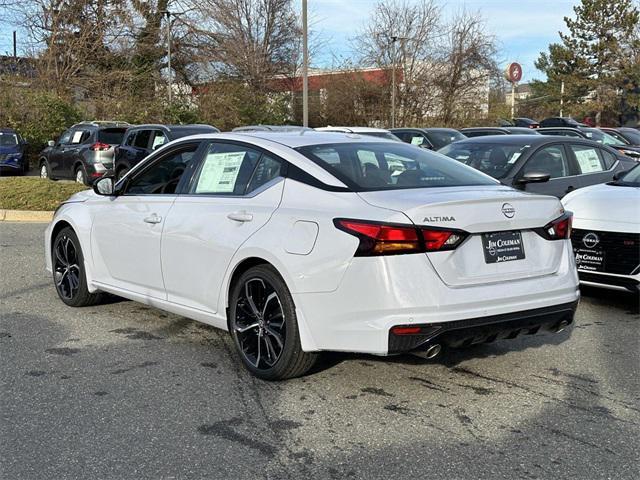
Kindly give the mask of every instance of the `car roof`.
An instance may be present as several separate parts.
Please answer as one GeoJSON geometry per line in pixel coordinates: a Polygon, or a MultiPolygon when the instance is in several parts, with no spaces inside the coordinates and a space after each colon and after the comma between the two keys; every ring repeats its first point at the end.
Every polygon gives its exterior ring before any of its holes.
{"type": "Polygon", "coordinates": [[[219,129],[210,125],[204,124],[140,124],[131,126],[127,129],[132,130],[141,129],[162,128],[177,132],[187,130],[201,129],[204,131],[209,131],[212,133],[219,132],[219,129]]]}
{"type": "Polygon", "coordinates": [[[0,128],[0,133],[8,133],[15,134],[18,132],[14,129],[6,127],[8,128],[0,128]]]}
{"type": "Polygon", "coordinates": [[[310,128],[302,126],[294,125],[261,125],[252,125],[237,127],[232,130],[234,132],[244,132],[267,131],[293,132],[302,131],[309,131],[314,130],[310,128]]]}
{"type": "Polygon", "coordinates": [[[277,143],[291,148],[295,148],[313,145],[363,142],[372,143],[390,142],[396,144],[396,141],[375,137],[360,135],[353,133],[310,131],[303,130],[296,132],[260,131],[250,132],[236,132],[197,134],[182,138],[181,141],[190,139],[229,140],[241,141],[264,140],[277,143]]]}
{"type": "Polygon", "coordinates": [[[331,131],[335,132],[354,133],[387,133],[391,131],[386,129],[381,128],[365,127],[355,127],[333,126],[329,126],[325,127],[319,127],[314,130],[321,132],[324,131],[328,132],[331,131]]]}
{"type": "Polygon", "coordinates": [[[468,131],[504,131],[509,131],[505,129],[508,128],[513,128],[511,127],[468,127],[460,129],[461,132],[468,131]]]}

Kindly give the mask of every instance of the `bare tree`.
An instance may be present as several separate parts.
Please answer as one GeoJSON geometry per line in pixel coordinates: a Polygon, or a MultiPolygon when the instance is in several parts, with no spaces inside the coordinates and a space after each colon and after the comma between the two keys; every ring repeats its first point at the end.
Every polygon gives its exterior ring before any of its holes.
{"type": "Polygon", "coordinates": [[[397,99],[397,119],[401,124],[418,123],[432,107],[434,100],[430,73],[435,57],[434,53],[441,36],[440,26],[440,9],[433,0],[421,0],[415,3],[404,0],[393,0],[378,3],[370,20],[354,40],[355,49],[360,53],[361,65],[385,68],[389,77],[389,98],[391,94],[390,90],[392,70],[395,64],[397,71],[396,95],[397,99]]]}
{"type": "Polygon", "coordinates": [[[478,112],[478,98],[482,96],[488,97],[491,79],[499,75],[495,59],[497,50],[494,37],[487,33],[486,27],[480,14],[463,11],[455,16],[446,28],[447,33],[442,46],[440,55],[437,62],[436,81],[441,104],[439,118],[445,124],[449,124],[458,118],[479,116],[484,112],[478,112]]]}

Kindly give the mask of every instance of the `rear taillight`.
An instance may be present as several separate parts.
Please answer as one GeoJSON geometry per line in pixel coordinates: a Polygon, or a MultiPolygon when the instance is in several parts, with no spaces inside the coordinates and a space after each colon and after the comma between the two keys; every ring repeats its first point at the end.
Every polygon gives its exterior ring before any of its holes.
{"type": "Polygon", "coordinates": [[[572,226],[572,212],[566,212],[565,214],[551,222],[541,229],[536,229],[536,232],[548,240],[561,240],[570,238],[572,226]]]}
{"type": "Polygon", "coordinates": [[[97,142],[95,143],[89,147],[90,150],[95,151],[105,151],[110,149],[110,145],[101,142],[97,142]]]}
{"type": "Polygon", "coordinates": [[[465,232],[440,229],[423,228],[411,226],[388,224],[359,220],[337,219],[333,221],[337,228],[359,238],[360,242],[355,256],[372,256],[430,252],[452,250],[459,246],[467,235],[465,232]]]}

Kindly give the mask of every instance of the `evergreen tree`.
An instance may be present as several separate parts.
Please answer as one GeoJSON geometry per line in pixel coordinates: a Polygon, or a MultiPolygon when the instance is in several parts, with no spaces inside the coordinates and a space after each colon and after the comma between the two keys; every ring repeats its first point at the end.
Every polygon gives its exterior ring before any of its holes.
{"type": "Polygon", "coordinates": [[[534,87],[537,94],[546,94],[557,106],[561,81],[565,82],[565,105],[570,109],[577,104],[583,104],[583,111],[595,111],[595,119],[598,124],[604,110],[620,114],[620,93],[630,81],[637,81],[638,69],[638,58],[637,53],[640,43],[638,32],[640,21],[640,12],[634,0],[582,0],[581,4],[574,7],[575,18],[564,17],[569,33],[560,33],[561,43],[550,44],[548,53],[542,53],[536,63],[536,67],[547,75],[548,81],[544,84],[537,83],[534,87]]]}

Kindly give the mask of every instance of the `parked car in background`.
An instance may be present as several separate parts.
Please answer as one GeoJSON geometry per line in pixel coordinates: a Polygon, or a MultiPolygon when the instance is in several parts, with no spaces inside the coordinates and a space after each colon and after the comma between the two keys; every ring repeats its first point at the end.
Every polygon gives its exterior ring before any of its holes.
{"type": "Polygon", "coordinates": [[[307,127],[293,125],[251,125],[247,126],[237,127],[232,130],[234,132],[258,132],[263,131],[286,132],[314,131],[312,130],[314,129],[307,127]]]}
{"type": "Polygon", "coordinates": [[[25,151],[27,143],[14,129],[6,128],[0,128],[0,173],[4,172],[18,174],[24,174],[28,172],[29,168],[29,162],[25,151]]]}
{"type": "Polygon", "coordinates": [[[148,124],[129,127],[126,131],[121,145],[115,147],[115,157],[113,170],[117,179],[121,178],[134,166],[156,149],[169,142],[179,138],[191,135],[205,133],[219,133],[218,129],[209,125],[194,124],[180,125],[170,125],[148,124]]]}
{"type": "Polygon", "coordinates": [[[540,135],[536,128],[535,129],[524,127],[505,127],[503,128],[509,132],[509,134],[526,135],[540,135]]]}
{"type": "Polygon", "coordinates": [[[631,168],[634,164],[633,160],[608,147],[588,140],[538,135],[505,135],[469,139],[453,143],[443,148],[439,152],[477,169],[499,180],[503,183],[528,192],[553,195],[560,198],[573,190],[599,183],[611,181],[616,173],[631,168]]]}
{"type": "Polygon", "coordinates": [[[605,132],[619,140],[621,143],[625,143],[632,146],[640,146],[640,132],[637,128],[623,127],[616,128],[604,127],[599,128],[605,132]]]}
{"type": "Polygon", "coordinates": [[[352,133],[353,134],[383,138],[388,140],[401,141],[399,138],[388,130],[379,128],[363,127],[338,127],[328,126],[326,127],[319,127],[315,129],[316,131],[327,132],[352,133]]]}
{"type": "Polygon", "coordinates": [[[60,207],[45,232],[45,260],[58,296],[67,306],[80,307],[97,303],[104,291],[154,306],[229,331],[239,359],[253,375],[273,381],[302,375],[314,365],[321,351],[346,351],[390,355],[419,350],[431,359],[445,346],[462,346],[548,331],[557,332],[572,324],[579,297],[578,280],[569,239],[571,216],[554,197],[528,195],[508,188],[486,175],[433,152],[399,142],[362,135],[257,132],[240,134],[197,135],[179,140],[153,153],[116,185],[111,177],[99,178],[92,191],[81,192],[60,207]]]}
{"type": "Polygon", "coordinates": [[[635,160],[640,160],[640,147],[631,146],[605,132],[600,129],[592,127],[583,127],[579,128],[541,128],[536,131],[544,135],[565,136],[578,138],[585,138],[611,147],[617,150],[621,153],[635,160]]]}
{"type": "Polygon", "coordinates": [[[514,118],[512,121],[513,125],[517,127],[521,127],[534,129],[539,127],[540,126],[539,122],[536,121],[532,119],[524,117],[520,117],[518,118],[514,118]]]}
{"type": "Polygon", "coordinates": [[[469,138],[480,137],[485,136],[506,135],[510,134],[509,130],[505,127],[469,127],[460,129],[460,132],[469,138]]]}
{"type": "Polygon", "coordinates": [[[467,138],[466,136],[457,130],[449,128],[441,128],[432,127],[428,128],[397,128],[389,130],[404,142],[433,150],[437,150],[453,142],[467,138]]]}
{"type": "Polygon", "coordinates": [[[581,123],[570,117],[549,117],[539,122],[539,127],[571,127],[575,128],[587,126],[586,124],[581,123]]]}
{"type": "Polygon", "coordinates": [[[640,164],[611,182],[580,189],[565,196],[562,201],[566,209],[572,211],[574,216],[571,238],[580,280],[584,284],[621,289],[626,289],[636,293],[640,292],[640,164]]]}
{"type": "Polygon", "coordinates": [[[61,179],[73,179],[77,182],[90,185],[98,178],[113,167],[114,148],[122,142],[126,130],[129,126],[127,122],[105,121],[86,121],[74,125],[62,134],[57,141],[50,140],[47,147],[40,154],[39,163],[40,177],[54,180],[61,179]]]}

